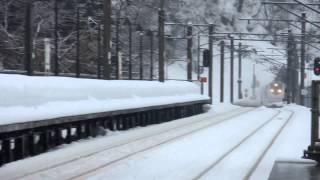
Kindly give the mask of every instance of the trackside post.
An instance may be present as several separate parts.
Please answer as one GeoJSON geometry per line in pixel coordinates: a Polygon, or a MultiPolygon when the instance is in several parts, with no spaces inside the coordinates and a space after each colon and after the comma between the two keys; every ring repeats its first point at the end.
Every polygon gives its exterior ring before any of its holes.
{"type": "Polygon", "coordinates": [[[307,150],[304,151],[304,153],[303,158],[308,159],[314,160],[318,162],[319,164],[320,160],[320,148],[319,129],[319,103],[319,96],[320,90],[319,92],[320,86],[320,81],[314,81],[316,80],[312,81],[312,100],[311,119],[311,140],[310,145],[307,150]]]}

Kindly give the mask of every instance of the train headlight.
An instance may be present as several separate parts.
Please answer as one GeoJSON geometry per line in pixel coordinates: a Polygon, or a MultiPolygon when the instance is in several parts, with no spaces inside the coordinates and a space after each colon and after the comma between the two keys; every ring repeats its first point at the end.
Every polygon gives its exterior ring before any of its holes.
{"type": "Polygon", "coordinates": [[[277,92],[279,93],[282,93],[282,90],[280,89],[279,88],[277,92]]]}
{"type": "Polygon", "coordinates": [[[270,89],[270,92],[273,93],[274,91],[274,89],[270,89]]]}
{"type": "Polygon", "coordinates": [[[273,85],[276,87],[278,87],[278,84],[276,83],[273,85]]]}

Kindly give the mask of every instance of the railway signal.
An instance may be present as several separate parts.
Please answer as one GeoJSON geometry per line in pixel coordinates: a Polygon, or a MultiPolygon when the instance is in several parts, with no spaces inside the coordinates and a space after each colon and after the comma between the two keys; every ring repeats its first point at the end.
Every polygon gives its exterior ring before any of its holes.
{"type": "Polygon", "coordinates": [[[210,50],[206,49],[203,51],[203,66],[205,67],[209,67],[210,65],[210,61],[211,57],[210,54],[210,50]]]}
{"type": "Polygon", "coordinates": [[[316,57],[318,58],[315,58],[314,63],[314,74],[318,76],[320,75],[320,57],[316,57]]]}

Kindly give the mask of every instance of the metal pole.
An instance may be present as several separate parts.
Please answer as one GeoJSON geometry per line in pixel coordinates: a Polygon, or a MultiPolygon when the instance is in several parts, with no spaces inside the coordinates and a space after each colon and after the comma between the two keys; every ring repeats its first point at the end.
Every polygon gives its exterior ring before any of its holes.
{"type": "MultiPolygon", "coordinates": [[[[290,49],[291,45],[290,38],[292,37],[288,36],[287,47],[287,61],[286,76],[285,81],[286,79],[285,95],[287,102],[287,104],[290,104],[291,100],[291,87],[292,87],[290,78],[291,70],[290,72],[291,64],[291,55],[290,57],[291,51],[290,49]]],[[[288,35],[292,34],[291,33],[291,30],[288,30],[288,35]]]]}
{"type": "Polygon", "coordinates": [[[150,79],[152,82],[153,78],[153,50],[154,52],[153,47],[154,39],[152,31],[150,31],[150,79]]]}
{"type": "Polygon", "coordinates": [[[119,80],[119,60],[120,46],[119,42],[120,34],[120,16],[118,12],[118,17],[116,19],[116,43],[115,41],[116,45],[116,63],[115,61],[116,69],[116,75],[115,75],[117,80],[119,80]]]}
{"type": "Polygon", "coordinates": [[[98,27],[98,31],[97,44],[98,52],[97,50],[98,55],[97,62],[97,69],[98,79],[101,79],[101,26],[99,22],[98,27]]]}
{"type": "Polygon", "coordinates": [[[210,24],[209,29],[209,47],[210,55],[209,70],[208,83],[209,81],[208,92],[210,99],[212,105],[213,103],[213,40],[214,28],[214,24],[210,24]]]}
{"type": "Polygon", "coordinates": [[[140,77],[140,80],[143,80],[143,33],[141,32],[139,36],[140,36],[140,44],[139,55],[140,63],[139,61],[140,69],[139,73],[140,77]]]}
{"type": "Polygon", "coordinates": [[[33,76],[33,66],[32,53],[33,49],[32,30],[32,1],[29,0],[26,5],[26,14],[25,19],[26,17],[25,28],[25,68],[27,72],[27,75],[31,76],[32,74],[33,76]]]}
{"type": "Polygon", "coordinates": [[[306,26],[306,20],[305,22],[306,17],[306,13],[302,13],[302,20],[301,24],[302,28],[301,33],[302,34],[301,39],[301,53],[300,72],[301,70],[300,77],[300,93],[299,91],[300,97],[300,105],[304,105],[304,95],[302,93],[303,88],[304,90],[304,86],[305,80],[304,82],[305,74],[305,42],[304,44],[305,40],[306,26]]]}
{"type": "Polygon", "coordinates": [[[54,9],[55,13],[55,27],[54,31],[55,35],[55,42],[54,40],[55,48],[54,59],[55,64],[55,68],[54,72],[55,76],[58,76],[59,74],[59,65],[58,48],[59,48],[58,45],[58,0],[55,0],[55,5],[54,9]]]}
{"type": "Polygon", "coordinates": [[[225,44],[224,41],[221,41],[220,46],[220,102],[223,103],[224,101],[224,48],[225,44]]]}
{"type": "Polygon", "coordinates": [[[200,46],[200,42],[201,44],[200,39],[200,35],[198,35],[197,39],[198,37],[198,46],[197,53],[198,51],[197,56],[197,78],[199,81],[200,77],[200,52],[201,54],[200,50],[201,52],[200,46]]]}
{"type": "Polygon", "coordinates": [[[230,37],[231,45],[230,53],[231,57],[230,68],[230,102],[233,103],[234,101],[234,38],[232,37],[230,37]]]}
{"type": "Polygon", "coordinates": [[[190,25],[188,25],[187,30],[188,41],[187,44],[187,61],[188,59],[187,64],[188,62],[187,67],[187,79],[188,81],[192,81],[192,37],[193,39],[192,32],[192,26],[190,25]]]}
{"type": "Polygon", "coordinates": [[[164,4],[164,0],[161,0],[161,7],[159,11],[159,63],[158,67],[159,79],[160,82],[164,82],[165,70],[164,71],[165,57],[165,21],[165,17],[164,4]]]}
{"type": "Polygon", "coordinates": [[[128,27],[129,25],[129,71],[128,69],[129,75],[129,79],[132,80],[132,26],[131,21],[127,21],[129,22],[128,27]]]}
{"type": "Polygon", "coordinates": [[[312,111],[311,132],[311,145],[312,147],[316,146],[316,142],[318,141],[319,137],[318,132],[319,134],[319,122],[318,118],[319,114],[319,103],[318,105],[319,99],[318,95],[319,91],[319,86],[317,82],[318,81],[312,81],[312,106],[311,113],[312,111]]]}
{"type": "Polygon", "coordinates": [[[77,40],[76,53],[76,77],[78,77],[79,79],[80,75],[80,11],[78,6],[77,11],[77,35],[76,42],[77,40]]]}
{"type": "Polygon", "coordinates": [[[104,49],[103,53],[105,62],[104,63],[104,79],[105,79],[109,80],[111,77],[111,50],[112,46],[111,27],[111,16],[112,12],[111,5],[111,0],[104,0],[104,36],[103,41],[104,49]]]}
{"type": "Polygon", "coordinates": [[[242,91],[242,43],[239,43],[238,48],[239,48],[238,53],[238,98],[241,99],[243,98],[242,91]]]}

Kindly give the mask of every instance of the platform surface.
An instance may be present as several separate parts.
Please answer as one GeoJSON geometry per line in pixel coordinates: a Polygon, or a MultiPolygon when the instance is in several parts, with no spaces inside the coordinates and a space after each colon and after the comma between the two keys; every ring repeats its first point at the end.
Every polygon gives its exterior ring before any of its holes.
{"type": "Polygon", "coordinates": [[[314,162],[298,162],[280,161],[276,161],[274,165],[271,173],[269,177],[269,180],[320,180],[320,166],[318,165],[314,162]]]}

